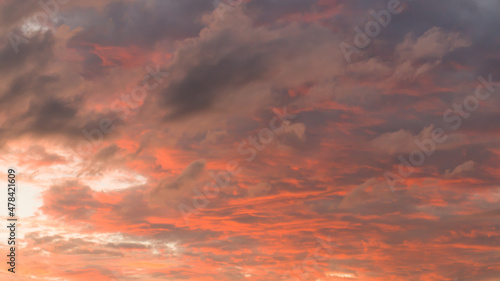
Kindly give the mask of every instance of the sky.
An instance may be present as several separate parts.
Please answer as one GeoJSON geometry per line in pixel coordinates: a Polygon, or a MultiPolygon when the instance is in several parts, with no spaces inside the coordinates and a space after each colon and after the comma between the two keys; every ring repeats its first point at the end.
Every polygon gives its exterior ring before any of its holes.
{"type": "Polygon", "coordinates": [[[1,196],[1,280],[108,281],[159,280],[220,281],[351,281],[496,281],[500,280],[500,109],[500,0],[491,0],[120,0],[0,0],[0,174],[4,180],[1,196]],[[9,167],[16,171],[16,273],[8,272],[7,176],[9,167]]]}

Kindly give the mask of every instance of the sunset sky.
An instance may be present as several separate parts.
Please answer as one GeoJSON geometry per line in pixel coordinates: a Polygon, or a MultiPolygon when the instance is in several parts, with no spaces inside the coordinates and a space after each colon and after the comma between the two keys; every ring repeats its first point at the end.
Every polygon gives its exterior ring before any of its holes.
{"type": "Polygon", "coordinates": [[[0,171],[4,187],[0,193],[1,245],[0,280],[95,281],[149,281],[172,280],[205,281],[500,281],[500,0],[40,0],[0,0],[0,171]],[[7,170],[14,167],[17,177],[17,216],[16,273],[7,272],[7,170]]]}

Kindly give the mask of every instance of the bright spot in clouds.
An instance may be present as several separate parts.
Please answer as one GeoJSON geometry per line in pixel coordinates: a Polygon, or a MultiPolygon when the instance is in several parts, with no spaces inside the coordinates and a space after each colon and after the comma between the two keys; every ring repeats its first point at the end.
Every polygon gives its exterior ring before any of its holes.
{"type": "Polygon", "coordinates": [[[327,276],[334,277],[346,278],[353,279],[357,277],[355,275],[351,273],[346,273],[330,272],[326,274],[327,276]]]}

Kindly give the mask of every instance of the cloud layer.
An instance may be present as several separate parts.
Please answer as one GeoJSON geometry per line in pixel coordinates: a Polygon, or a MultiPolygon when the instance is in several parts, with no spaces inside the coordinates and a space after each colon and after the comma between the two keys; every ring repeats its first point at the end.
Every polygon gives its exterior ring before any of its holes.
{"type": "Polygon", "coordinates": [[[500,61],[499,0],[400,1],[401,13],[395,14],[369,45],[354,52],[349,63],[340,43],[355,45],[358,29],[379,21],[372,14],[386,9],[389,1],[375,0],[271,1],[251,0],[193,1],[154,0],[90,1],[40,1],[48,5],[9,0],[0,2],[0,142],[2,171],[13,165],[22,177],[20,201],[20,261],[17,275],[0,272],[7,280],[256,280],[358,280],[369,281],[404,280],[458,280],[495,281],[500,275],[499,189],[500,147],[498,136],[500,61]],[[387,174],[396,175],[396,181],[388,181],[387,174]]]}

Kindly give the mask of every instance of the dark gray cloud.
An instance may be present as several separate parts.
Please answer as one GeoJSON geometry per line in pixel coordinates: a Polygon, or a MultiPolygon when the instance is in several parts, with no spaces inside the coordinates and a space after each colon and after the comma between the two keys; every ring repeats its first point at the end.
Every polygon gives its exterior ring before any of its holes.
{"type": "Polygon", "coordinates": [[[252,49],[251,48],[233,53],[215,63],[207,61],[200,62],[200,64],[192,68],[181,81],[173,82],[163,93],[165,100],[164,104],[174,108],[173,112],[167,116],[167,120],[181,118],[188,114],[199,113],[213,107],[213,101],[222,93],[231,91],[264,77],[268,69],[267,67],[270,58],[263,54],[257,54],[247,55],[252,49]]]}
{"type": "MultiPolygon", "coordinates": [[[[226,21],[216,23],[210,27],[214,31],[205,33],[197,39],[186,43],[185,47],[177,52],[173,63],[169,70],[172,75],[169,85],[161,93],[160,100],[168,112],[165,120],[173,120],[178,119],[210,110],[221,110],[229,100],[240,100],[244,94],[249,95],[253,93],[245,93],[245,89],[260,84],[264,84],[261,89],[272,89],[281,85],[271,83],[287,68],[297,76],[301,69],[297,68],[302,58],[316,55],[312,51],[317,45],[325,46],[335,39],[326,37],[329,33],[326,29],[316,26],[311,26],[292,28],[283,31],[284,35],[277,39],[272,31],[253,29],[246,20],[238,24],[239,16],[228,17],[226,21]]],[[[312,74],[308,74],[309,79],[315,79],[312,74]]],[[[314,68],[308,64],[303,67],[314,68]]]]}
{"type": "Polygon", "coordinates": [[[93,22],[85,22],[85,28],[68,41],[69,47],[77,47],[88,44],[95,44],[107,46],[140,46],[146,48],[151,48],[159,41],[164,39],[173,40],[195,37],[204,26],[201,20],[202,15],[214,9],[211,1],[198,1],[194,0],[182,1],[160,0],[148,1],[140,0],[131,2],[117,1],[107,4],[102,13],[97,14],[91,10],[74,10],[63,14],[66,23],[72,25],[73,20],[71,15],[75,14],[78,18],[89,14],[93,22]]]}
{"type": "MultiPolygon", "coordinates": [[[[45,32],[39,32],[31,38],[27,39],[23,42],[16,45],[19,51],[16,52],[10,41],[6,40],[0,50],[0,73],[12,72],[21,69],[25,70],[27,66],[32,66],[36,70],[45,67],[48,62],[53,58],[53,50],[55,42],[54,35],[49,31],[45,32]]],[[[16,30],[17,34],[21,35],[20,31],[16,30]]]]}
{"type": "Polygon", "coordinates": [[[205,160],[199,160],[191,163],[187,166],[179,176],[172,180],[170,179],[164,179],[153,191],[153,195],[157,195],[159,193],[164,190],[178,190],[186,187],[186,185],[192,184],[195,180],[199,179],[205,169],[205,160]]]}

